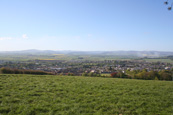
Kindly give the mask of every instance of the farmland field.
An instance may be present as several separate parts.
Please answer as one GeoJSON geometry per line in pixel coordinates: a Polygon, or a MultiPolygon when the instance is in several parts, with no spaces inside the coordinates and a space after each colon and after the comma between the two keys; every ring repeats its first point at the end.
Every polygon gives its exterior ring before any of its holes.
{"type": "Polygon", "coordinates": [[[162,62],[169,63],[173,63],[173,60],[169,59],[143,59],[149,62],[162,62]]]}
{"type": "Polygon", "coordinates": [[[19,114],[28,115],[41,114],[45,115],[48,114],[53,115],[61,114],[72,115],[87,114],[91,114],[118,115],[133,115],[145,114],[154,115],[171,115],[173,112],[173,82],[171,81],[138,80],[127,79],[105,78],[90,77],[70,76],[64,76],[42,75],[18,75],[0,74],[0,115],[10,114],[12,115],[19,114]]]}

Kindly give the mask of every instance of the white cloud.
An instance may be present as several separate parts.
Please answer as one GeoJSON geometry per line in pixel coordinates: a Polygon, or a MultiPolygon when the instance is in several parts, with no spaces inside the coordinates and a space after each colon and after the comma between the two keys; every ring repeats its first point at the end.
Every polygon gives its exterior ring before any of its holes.
{"type": "Polygon", "coordinates": [[[22,37],[0,37],[1,42],[3,40],[15,40],[13,39],[18,40],[27,39],[29,37],[25,34],[23,34],[22,37]]]}
{"type": "Polygon", "coordinates": [[[28,37],[25,33],[24,35],[23,33],[22,38],[27,39],[28,37]]]}
{"type": "Polygon", "coordinates": [[[10,40],[14,38],[8,37],[0,37],[0,40],[10,40]]]}

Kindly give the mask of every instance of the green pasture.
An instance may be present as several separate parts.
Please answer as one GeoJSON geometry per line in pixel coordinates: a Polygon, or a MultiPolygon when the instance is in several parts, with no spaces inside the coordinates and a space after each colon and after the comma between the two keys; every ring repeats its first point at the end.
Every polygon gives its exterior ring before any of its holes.
{"type": "Polygon", "coordinates": [[[47,115],[85,115],[147,115],[171,115],[173,112],[173,82],[171,81],[138,80],[111,78],[85,77],[75,76],[65,76],[43,75],[18,75],[0,74],[0,115],[4,115],[8,114],[11,115],[19,115],[17,114],[26,115],[40,115],[38,114],[47,115]]]}
{"type": "Polygon", "coordinates": [[[5,55],[0,55],[0,60],[13,61],[21,61],[36,60],[86,60],[97,61],[112,60],[129,60],[134,58],[132,57],[127,57],[112,55],[70,55],[64,54],[66,55],[59,54],[41,55],[37,54],[39,55],[29,55],[25,54],[21,55],[22,54],[17,55],[11,54],[12,55],[3,54],[5,55]]]}
{"type": "Polygon", "coordinates": [[[173,63],[173,60],[169,59],[144,59],[145,61],[152,62],[162,62],[169,63],[173,63]]]}

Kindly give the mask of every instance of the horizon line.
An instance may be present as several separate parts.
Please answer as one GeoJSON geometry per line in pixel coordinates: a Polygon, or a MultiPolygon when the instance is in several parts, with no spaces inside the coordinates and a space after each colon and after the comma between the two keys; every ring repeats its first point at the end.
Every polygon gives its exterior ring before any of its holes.
{"type": "Polygon", "coordinates": [[[128,52],[132,51],[134,51],[138,52],[136,51],[141,52],[153,52],[151,51],[156,52],[173,52],[173,51],[167,51],[153,50],[92,50],[94,51],[88,50],[58,50],[44,49],[45,50],[41,49],[27,49],[25,50],[11,50],[1,51],[0,49],[0,52],[14,52],[27,51],[33,51],[31,50],[35,51],[33,50],[38,51],[70,51],[74,52],[72,51],[77,52],[109,52],[120,51],[124,52],[122,51],[130,51],[128,52]]]}

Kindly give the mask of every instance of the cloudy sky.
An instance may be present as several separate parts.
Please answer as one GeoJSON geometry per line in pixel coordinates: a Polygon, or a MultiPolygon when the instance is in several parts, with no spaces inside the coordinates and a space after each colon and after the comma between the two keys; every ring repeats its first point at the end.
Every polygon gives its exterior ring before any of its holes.
{"type": "Polygon", "coordinates": [[[0,0],[0,51],[4,51],[25,50],[29,49],[50,50],[63,50],[98,51],[106,51],[129,50],[134,50],[141,51],[146,50],[169,51],[173,51],[173,10],[168,12],[167,8],[168,6],[164,5],[164,0],[0,0]]]}

